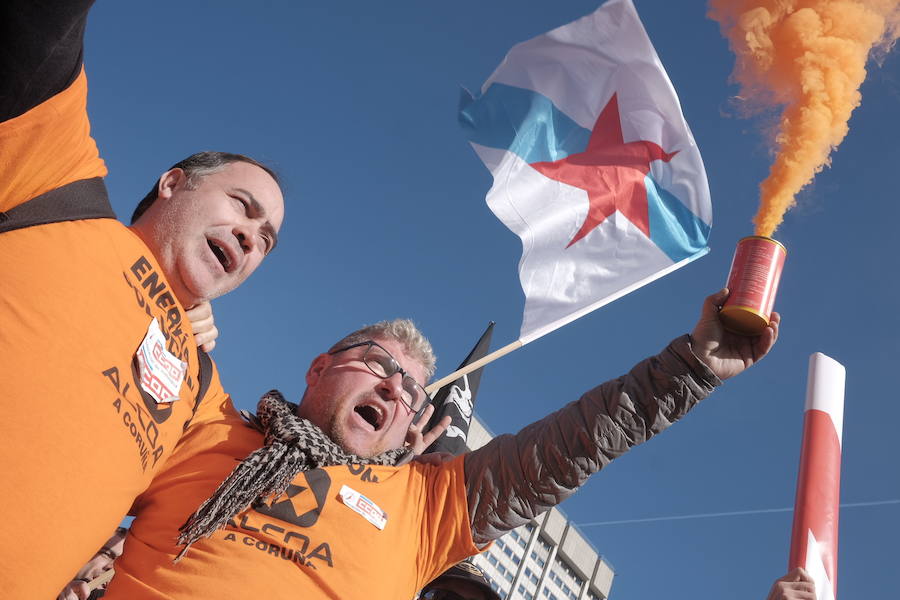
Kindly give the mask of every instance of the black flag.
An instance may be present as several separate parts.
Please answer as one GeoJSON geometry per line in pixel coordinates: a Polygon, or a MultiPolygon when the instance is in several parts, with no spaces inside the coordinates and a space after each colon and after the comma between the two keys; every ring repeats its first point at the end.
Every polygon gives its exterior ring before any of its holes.
{"type": "MultiPolygon", "coordinates": [[[[430,430],[446,415],[451,415],[452,421],[446,432],[428,447],[425,452],[448,452],[456,455],[466,451],[466,441],[473,413],[474,403],[483,369],[480,368],[441,387],[434,396],[433,403],[435,410],[424,431],[430,430]]],[[[492,320],[475,346],[460,366],[460,368],[485,356],[489,350],[494,324],[492,320]]]]}

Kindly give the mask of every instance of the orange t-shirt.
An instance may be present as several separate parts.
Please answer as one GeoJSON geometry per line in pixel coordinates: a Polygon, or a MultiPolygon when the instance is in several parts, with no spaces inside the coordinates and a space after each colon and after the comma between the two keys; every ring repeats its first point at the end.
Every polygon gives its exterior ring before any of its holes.
{"type": "MultiPolygon", "coordinates": [[[[11,598],[53,598],[109,536],[166,459],[194,413],[201,363],[188,320],[149,250],[136,235],[113,218],[59,222],[0,233],[0,403],[4,416],[0,421],[0,505],[5,543],[0,546],[0,574],[4,595],[11,598]],[[160,405],[140,388],[135,356],[154,318],[161,327],[167,349],[189,365],[173,402],[160,405]]],[[[0,124],[0,210],[7,210],[42,193],[81,179],[103,176],[105,168],[90,137],[86,109],[86,80],[83,72],[69,88],[24,114],[0,124]]],[[[209,378],[207,398],[217,404],[224,394],[215,373],[209,378]]]]}
{"type": "Polygon", "coordinates": [[[371,600],[410,599],[426,583],[458,561],[479,551],[472,540],[464,483],[463,456],[438,467],[414,463],[399,467],[346,465],[315,469],[298,475],[281,498],[246,510],[232,519],[224,529],[196,542],[176,565],[178,527],[206,500],[241,460],[264,443],[262,434],[244,424],[226,399],[223,419],[190,427],[164,469],[136,503],[137,515],[126,541],[124,554],[116,561],[116,574],[105,596],[108,600],[228,598],[371,600]]]}

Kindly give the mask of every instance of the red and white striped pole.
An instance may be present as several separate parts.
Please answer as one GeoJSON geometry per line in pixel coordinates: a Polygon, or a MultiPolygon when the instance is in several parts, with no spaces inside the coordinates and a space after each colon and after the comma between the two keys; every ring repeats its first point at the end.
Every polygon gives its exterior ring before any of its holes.
{"type": "Polygon", "coordinates": [[[817,600],[835,600],[837,593],[837,565],[841,442],[844,398],[845,370],[841,364],[821,353],[815,353],[810,358],[803,433],[789,562],[789,570],[802,566],[815,579],[817,600]]]}

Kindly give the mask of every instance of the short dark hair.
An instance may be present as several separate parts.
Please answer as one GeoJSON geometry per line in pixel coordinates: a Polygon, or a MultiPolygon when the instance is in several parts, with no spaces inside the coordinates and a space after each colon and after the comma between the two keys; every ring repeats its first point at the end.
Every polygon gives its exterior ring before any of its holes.
{"type": "Polygon", "coordinates": [[[500,600],[500,595],[493,588],[489,580],[481,569],[476,566],[469,560],[465,560],[448,569],[439,576],[425,586],[422,590],[422,594],[434,588],[441,589],[441,584],[452,581],[459,581],[469,585],[473,588],[480,590],[483,596],[492,600],[500,600]]]}
{"type": "MultiPolygon", "coordinates": [[[[202,177],[219,171],[229,164],[237,162],[245,162],[260,168],[270,175],[276,183],[280,185],[277,173],[271,168],[248,156],[233,153],[209,151],[203,151],[192,155],[171,166],[170,169],[181,168],[187,177],[187,184],[190,188],[194,188],[202,177]]],[[[131,224],[135,223],[158,197],[158,188],[159,182],[158,179],[149,192],[137,205],[131,217],[131,224]]]]}

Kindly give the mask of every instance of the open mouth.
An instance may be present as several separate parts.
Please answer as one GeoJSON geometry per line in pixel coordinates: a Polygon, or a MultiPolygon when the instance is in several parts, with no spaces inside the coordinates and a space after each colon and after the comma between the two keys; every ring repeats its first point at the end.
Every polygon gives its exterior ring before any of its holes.
{"type": "Polygon", "coordinates": [[[223,269],[228,272],[231,265],[231,261],[228,254],[225,250],[213,241],[208,239],[208,244],[211,250],[216,257],[222,265],[223,269]]]}
{"type": "Polygon", "coordinates": [[[381,408],[373,405],[361,405],[354,408],[355,412],[361,416],[361,418],[371,425],[375,431],[378,431],[382,426],[384,419],[384,415],[381,408]]]}

